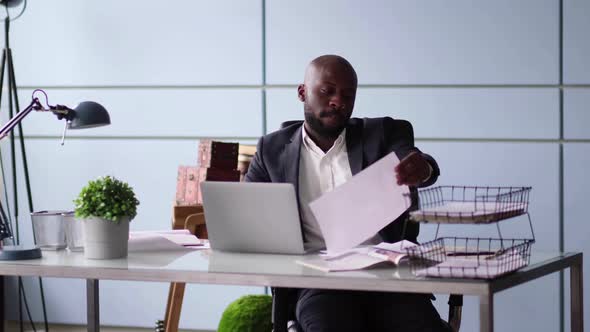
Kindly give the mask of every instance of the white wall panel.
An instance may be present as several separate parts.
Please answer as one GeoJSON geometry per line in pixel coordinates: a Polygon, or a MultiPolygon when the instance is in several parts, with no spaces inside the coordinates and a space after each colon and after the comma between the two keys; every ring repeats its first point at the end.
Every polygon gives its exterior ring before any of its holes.
{"type": "MultiPolygon", "coordinates": [[[[72,108],[82,101],[91,100],[99,103],[107,109],[111,118],[111,125],[103,127],[81,130],[69,130],[66,136],[81,136],[154,137],[168,136],[175,137],[258,137],[262,132],[261,92],[257,89],[45,89],[50,105],[61,104],[72,108]]],[[[52,115],[32,112],[22,122],[24,132],[28,136],[61,136],[65,121],[59,121],[52,115]]],[[[19,94],[19,102],[22,110],[31,102],[32,90],[22,89],[19,94]]],[[[5,120],[8,116],[7,104],[3,103],[1,115],[5,120]]],[[[38,92],[34,95],[45,105],[45,96],[38,92]]]]}
{"type": "MultiPolygon", "coordinates": [[[[465,89],[447,88],[443,89],[423,88],[358,88],[354,117],[376,117],[387,116],[408,120],[413,124],[416,137],[441,138],[472,138],[555,139],[559,137],[559,117],[558,108],[559,98],[557,89],[534,89],[530,88],[512,89],[489,89],[471,88],[465,89]]],[[[303,118],[303,104],[297,99],[296,88],[275,88],[267,90],[267,128],[269,132],[278,129],[282,121],[303,118]]]]}
{"type": "MultiPolygon", "coordinates": [[[[72,201],[87,182],[99,176],[109,174],[129,183],[133,187],[140,202],[137,218],[131,222],[131,230],[153,230],[170,228],[172,203],[175,195],[177,165],[197,165],[197,140],[119,140],[71,139],[62,148],[56,140],[40,139],[31,139],[27,141],[29,167],[35,210],[72,209],[72,201]]],[[[167,295],[166,284],[150,283],[103,282],[101,292],[101,323],[107,325],[119,325],[152,327],[156,319],[163,318],[167,295]],[[122,310],[129,314],[121,315],[122,310]]],[[[221,314],[226,305],[239,295],[264,292],[262,287],[235,287],[196,285],[188,288],[184,301],[182,323],[185,328],[215,330],[221,314]]],[[[85,307],[80,299],[85,293],[85,284],[79,281],[56,279],[48,279],[45,288],[47,301],[53,304],[49,314],[50,321],[81,324],[85,322],[85,307]]],[[[19,158],[18,168],[19,172],[21,239],[24,243],[32,243],[31,226],[22,179],[22,169],[19,158]]],[[[30,297],[29,303],[37,320],[42,319],[41,302],[35,289],[36,281],[29,280],[30,297]]],[[[15,312],[9,304],[11,319],[16,319],[15,312]]],[[[3,152],[8,150],[3,140],[3,152]]],[[[9,165],[6,154],[5,167],[9,165]]],[[[8,178],[7,185],[13,182],[8,178]]]]}
{"type": "Polygon", "coordinates": [[[563,0],[563,67],[564,83],[571,84],[590,84],[590,68],[589,64],[590,54],[590,41],[588,38],[588,31],[590,31],[590,2],[586,0],[563,0]]]}
{"type": "MultiPolygon", "coordinates": [[[[557,299],[559,295],[559,281],[557,273],[495,294],[494,299],[494,323],[495,331],[510,332],[535,331],[559,331],[559,308],[557,299]]],[[[479,331],[479,298],[471,296],[464,296],[464,300],[461,324],[461,331],[479,331]]],[[[437,299],[434,303],[442,318],[446,320],[448,316],[448,294],[436,294],[437,299]]]]}
{"type": "Polygon", "coordinates": [[[580,88],[570,88],[568,89],[564,89],[564,138],[569,139],[590,139],[590,89],[580,88]]]}
{"type": "MultiPolygon", "coordinates": [[[[303,103],[299,101],[297,94],[297,90],[294,86],[293,88],[271,88],[266,90],[266,110],[267,132],[272,132],[279,129],[282,122],[292,120],[303,120],[304,116],[303,103]]],[[[358,90],[357,95],[357,99],[360,93],[358,90]]]]}
{"type": "MultiPolygon", "coordinates": [[[[572,143],[564,145],[564,238],[566,251],[579,251],[584,253],[584,291],[583,298],[585,303],[584,316],[586,324],[590,321],[590,306],[587,304],[590,299],[590,270],[588,262],[588,255],[590,252],[590,243],[588,239],[589,232],[588,199],[590,192],[590,178],[588,175],[588,165],[590,165],[590,144],[576,144],[572,143]]],[[[569,331],[570,319],[569,313],[570,307],[570,292],[569,273],[565,273],[565,316],[566,324],[565,331],[569,331]]]]}
{"type": "Polygon", "coordinates": [[[59,0],[55,1],[29,1],[26,11],[22,17],[12,23],[11,44],[13,50],[17,83],[31,86],[124,85],[249,84],[260,84],[262,80],[262,25],[260,1],[253,0],[241,1],[222,0],[213,2],[184,0],[165,3],[154,1],[128,0],[88,1],[59,0]]]}
{"type": "MultiPolygon", "coordinates": [[[[35,210],[62,209],[72,208],[72,201],[87,182],[99,176],[112,175],[129,183],[134,189],[141,203],[138,209],[138,215],[131,225],[132,230],[136,230],[170,228],[171,208],[175,196],[177,171],[178,165],[197,165],[198,141],[190,139],[183,140],[175,139],[160,140],[156,139],[127,140],[115,139],[79,139],[73,138],[61,146],[57,140],[49,139],[26,139],[28,162],[35,210]]],[[[24,213],[27,208],[24,202],[24,188],[20,153],[17,153],[17,169],[19,173],[19,195],[23,204],[20,211],[24,213]]],[[[8,141],[4,140],[2,144],[7,186],[11,187],[8,141]]],[[[255,143],[252,139],[243,143],[255,143]]]]}
{"type": "Polygon", "coordinates": [[[322,54],[335,53],[346,57],[357,69],[360,83],[367,84],[553,84],[558,82],[559,55],[558,42],[558,0],[544,0],[473,2],[469,0],[448,2],[435,1],[402,1],[380,0],[365,1],[345,0],[316,1],[310,0],[298,1],[276,0],[267,2],[266,18],[267,54],[267,82],[273,84],[293,84],[303,80],[303,69],[311,59],[322,54]]]}

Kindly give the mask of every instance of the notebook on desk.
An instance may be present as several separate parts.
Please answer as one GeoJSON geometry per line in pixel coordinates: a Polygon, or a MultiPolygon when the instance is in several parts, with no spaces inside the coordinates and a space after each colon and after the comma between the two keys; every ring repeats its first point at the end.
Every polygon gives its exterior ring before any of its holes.
{"type": "Polygon", "coordinates": [[[201,189],[203,197],[203,205],[211,249],[238,252],[247,252],[277,254],[304,254],[304,249],[297,201],[293,184],[277,183],[212,182],[206,181],[201,183],[201,189]]]}

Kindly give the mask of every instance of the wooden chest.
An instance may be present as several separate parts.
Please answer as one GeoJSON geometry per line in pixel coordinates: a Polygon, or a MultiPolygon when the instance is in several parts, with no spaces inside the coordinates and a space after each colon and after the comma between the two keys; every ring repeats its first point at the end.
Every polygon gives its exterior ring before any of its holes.
{"type": "Polygon", "coordinates": [[[237,169],[239,143],[230,143],[220,142],[204,139],[199,142],[198,155],[200,167],[213,168],[227,170],[233,170],[237,169]]]}
{"type": "Polygon", "coordinates": [[[178,170],[176,196],[176,206],[187,206],[199,204],[202,204],[202,196],[200,192],[199,184],[204,181],[227,181],[236,182],[240,181],[240,171],[235,169],[231,170],[193,166],[179,166],[178,170]]]}
{"type": "Polygon", "coordinates": [[[178,167],[177,183],[176,194],[176,205],[183,206],[196,205],[198,201],[199,167],[195,166],[182,166],[182,165],[178,167]]]}

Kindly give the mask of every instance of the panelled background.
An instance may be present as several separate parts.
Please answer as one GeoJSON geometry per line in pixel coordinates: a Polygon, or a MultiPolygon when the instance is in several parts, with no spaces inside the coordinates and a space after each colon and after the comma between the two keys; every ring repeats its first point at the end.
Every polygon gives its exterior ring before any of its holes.
{"type": "MultiPolygon", "coordinates": [[[[275,130],[283,120],[302,118],[302,106],[296,98],[296,85],[301,82],[306,64],[319,54],[336,53],[348,58],[358,71],[359,85],[355,116],[388,116],[408,119],[413,123],[418,147],[436,157],[443,171],[438,184],[502,185],[532,185],[530,210],[537,240],[534,251],[578,250],[588,252],[587,196],[590,179],[586,174],[590,156],[590,45],[590,0],[451,1],[343,0],[312,1],[263,0],[173,1],[120,1],[30,0],[25,15],[12,23],[11,38],[21,108],[28,105],[33,88],[45,88],[50,102],[71,105],[86,99],[102,103],[111,112],[112,126],[82,131],[70,131],[64,147],[58,143],[63,124],[44,114],[32,114],[23,122],[35,209],[71,209],[73,198],[89,179],[110,173],[133,185],[141,202],[132,230],[160,229],[169,227],[178,164],[196,164],[198,139],[207,137],[253,144],[261,134],[275,130]]],[[[495,315],[498,331],[568,331],[569,274],[556,274],[497,295],[495,315]]],[[[105,281],[101,283],[101,320],[104,325],[150,326],[163,317],[168,284],[105,281]]],[[[264,289],[256,287],[189,285],[185,298],[180,327],[214,330],[225,305],[242,294],[263,293],[264,289]]],[[[85,285],[82,280],[44,279],[49,321],[82,325],[85,321],[85,285]]],[[[478,311],[476,298],[466,298],[462,330],[477,331],[478,311]]],[[[42,320],[37,280],[26,279],[26,289],[35,320],[42,320]]],[[[7,307],[9,318],[16,319],[15,280],[7,281],[7,307]]],[[[503,225],[504,232],[526,236],[526,221],[515,220],[503,225]]],[[[21,241],[31,243],[30,218],[21,215],[21,241]]],[[[10,171],[8,141],[1,143],[5,172],[10,171]]],[[[23,182],[19,182],[20,211],[27,211],[23,182]]],[[[437,308],[446,317],[446,296],[438,295],[437,308]]],[[[421,240],[432,239],[435,230],[427,226],[422,229],[421,240]]],[[[3,122],[6,118],[7,102],[1,101],[3,122]]],[[[586,267],[585,282],[590,285],[590,271],[586,267]]],[[[590,310],[587,304],[584,318],[590,319],[590,310]]],[[[482,234],[490,230],[479,228],[474,231],[482,234]]]]}

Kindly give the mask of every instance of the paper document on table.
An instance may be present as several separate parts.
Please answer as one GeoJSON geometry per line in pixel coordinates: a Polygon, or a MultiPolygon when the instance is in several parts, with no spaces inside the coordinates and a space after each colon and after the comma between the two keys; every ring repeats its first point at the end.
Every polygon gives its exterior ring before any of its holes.
{"type": "Polygon", "coordinates": [[[375,256],[371,255],[372,248],[368,247],[364,247],[360,248],[355,248],[335,256],[315,255],[305,255],[302,259],[296,260],[297,264],[325,272],[333,272],[359,270],[371,267],[383,263],[388,262],[388,258],[383,256],[375,256]]]}
{"type": "Polygon", "coordinates": [[[128,245],[129,247],[128,251],[164,251],[183,250],[188,247],[193,246],[201,246],[204,244],[197,237],[193,235],[187,230],[178,230],[176,231],[144,231],[130,232],[128,245]]]}
{"type": "Polygon", "coordinates": [[[382,242],[374,246],[374,248],[386,250],[391,251],[398,253],[406,253],[406,250],[414,247],[418,245],[407,240],[403,240],[393,243],[382,242]]]}
{"type": "Polygon", "coordinates": [[[163,234],[191,234],[189,230],[187,229],[171,229],[169,230],[154,230],[134,231],[130,231],[130,237],[140,236],[144,235],[163,234]]]}
{"type": "Polygon", "coordinates": [[[402,214],[407,208],[405,193],[409,193],[408,185],[399,186],[396,181],[394,168],[399,162],[396,153],[392,152],[353,177],[347,182],[331,191],[326,193],[316,200],[310,203],[310,207],[320,227],[329,253],[339,253],[354,247],[375,235],[379,231],[402,214]]]}
{"type": "Polygon", "coordinates": [[[297,264],[327,272],[348,271],[365,269],[385,263],[399,265],[407,256],[402,250],[396,251],[399,248],[411,245],[416,245],[403,239],[404,244],[401,241],[393,244],[384,242],[374,246],[362,246],[352,249],[340,254],[332,256],[325,254],[307,255],[296,261],[297,264]]]}

